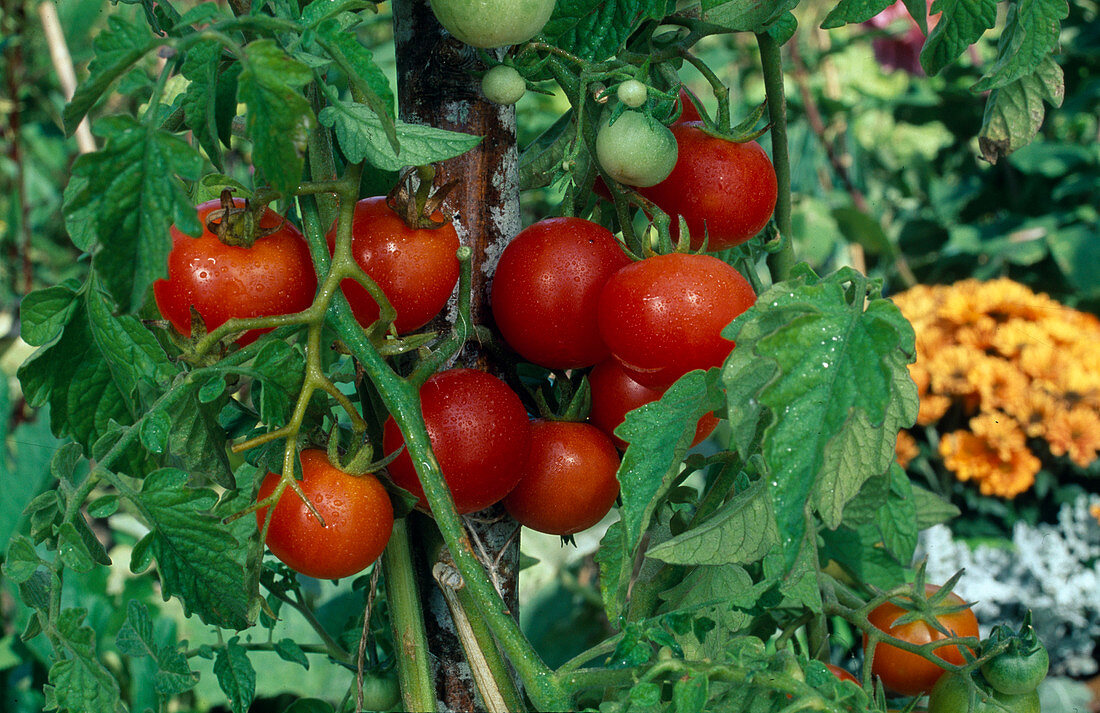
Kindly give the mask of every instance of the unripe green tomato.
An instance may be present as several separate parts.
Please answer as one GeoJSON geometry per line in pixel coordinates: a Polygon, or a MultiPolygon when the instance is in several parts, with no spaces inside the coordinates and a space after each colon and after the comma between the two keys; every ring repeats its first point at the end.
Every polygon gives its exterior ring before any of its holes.
{"type": "MultiPolygon", "coordinates": [[[[931,690],[928,706],[929,713],[968,713],[969,689],[965,676],[955,673],[945,673],[931,690]]],[[[994,701],[1013,713],[1040,713],[1040,704],[1037,690],[1021,695],[1012,695],[995,692],[991,695],[980,695],[976,697],[973,707],[969,709],[969,713],[1003,713],[1002,708],[997,707],[994,701]]]]}
{"type": "Polygon", "coordinates": [[[526,82],[519,72],[512,67],[505,65],[497,65],[489,70],[482,78],[482,92],[490,102],[506,106],[513,105],[521,99],[526,91],[526,82]]]}
{"type": "Polygon", "coordinates": [[[1033,691],[1046,676],[1049,669],[1049,655],[1045,647],[1040,644],[1032,651],[1004,652],[982,665],[981,672],[990,686],[1001,693],[1019,695],[1033,691]]]}
{"type": "Polygon", "coordinates": [[[618,99],[625,105],[632,108],[637,108],[641,106],[646,102],[648,95],[648,90],[645,84],[635,79],[631,79],[623,82],[618,86],[617,91],[618,99]]]}
{"type": "Polygon", "coordinates": [[[525,42],[541,31],[553,12],[555,0],[431,0],[431,8],[440,24],[454,37],[472,46],[482,48],[496,48],[525,42]]]}
{"type": "Polygon", "coordinates": [[[678,154],[676,139],[668,127],[640,112],[626,111],[611,125],[606,117],[598,130],[596,142],[596,155],[601,167],[615,180],[623,184],[640,187],[653,186],[665,180],[675,167],[678,154]]]}

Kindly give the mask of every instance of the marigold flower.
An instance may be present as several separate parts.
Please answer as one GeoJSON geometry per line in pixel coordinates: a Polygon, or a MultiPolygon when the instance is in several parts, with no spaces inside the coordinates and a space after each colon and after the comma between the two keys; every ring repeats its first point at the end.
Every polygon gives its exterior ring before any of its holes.
{"type": "Polygon", "coordinates": [[[1025,447],[1010,453],[1008,458],[1003,458],[997,448],[983,438],[965,430],[960,430],[946,435],[941,439],[939,450],[946,467],[954,472],[960,481],[976,481],[982,494],[1010,499],[1027,490],[1034,484],[1034,478],[1041,465],[1039,459],[1025,447]]]}
{"type": "Polygon", "coordinates": [[[1077,407],[1067,411],[1061,410],[1054,413],[1048,423],[1045,436],[1050,445],[1051,453],[1056,456],[1068,455],[1073,462],[1083,468],[1095,461],[1100,450],[1100,416],[1093,409],[1077,407]]]}
{"type": "Polygon", "coordinates": [[[970,375],[974,367],[981,361],[987,358],[982,352],[967,346],[956,345],[942,348],[926,366],[930,374],[932,387],[935,392],[943,394],[965,395],[977,392],[977,385],[971,381],[970,375]]]}
{"type": "Polygon", "coordinates": [[[909,464],[919,453],[919,447],[916,440],[911,434],[906,431],[900,431],[896,443],[896,460],[902,468],[906,468],[909,464]]]}

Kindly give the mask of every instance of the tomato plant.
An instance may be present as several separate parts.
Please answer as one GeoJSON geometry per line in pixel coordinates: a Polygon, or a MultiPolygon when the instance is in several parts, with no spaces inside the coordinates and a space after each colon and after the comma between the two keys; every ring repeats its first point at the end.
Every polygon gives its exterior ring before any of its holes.
{"type": "Polygon", "coordinates": [[[652,388],[667,386],[691,369],[706,369],[721,365],[734,345],[720,334],[729,323],[753,304],[756,296],[748,282],[731,266],[711,256],[675,253],[648,258],[620,269],[607,281],[599,298],[598,317],[600,334],[614,356],[624,365],[635,381],[652,388]]]}
{"type": "Polygon", "coordinates": [[[431,0],[431,8],[441,25],[456,38],[472,46],[482,48],[492,48],[515,44],[526,41],[538,33],[548,21],[555,6],[555,0],[431,0]]]}
{"type": "Polygon", "coordinates": [[[646,114],[630,110],[623,112],[612,124],[608,118],[601,125],[596,136],[596,156],[601,166],[614,180],[627,185],[642,187],[654,186],[668,178],[677,162],[677,143],[672,131],[646,114]]]}
{"type": "MultiPolygon", "coordinates": [[[[618,360],[610,358],[596,365],[588,375],[591,392],[591,407],[589,419],[592,424],[608,435],[619,449],[625,450],[628,444],[613,432],[625,420],[626,413],[659,399],[665,389],[648,387],[636,382],[618,360]]],[[[712,413],[707,413],[699,419],[691,446],[697,445],[712,433],[718,424],[718,418],[712,413]]]]}
{"type": "Polygon", "coordinates": [[[859,685],[859,680],[847,670],[833,664],[826,664],[826,666],[836,677],[842,681],[846,680],[859,685]]]}
{"type": "MultiPolygon", "coordinates": [[[[453,369],[431,376],[419,390],[424,422],[436,458],[459,513],[468,513],[483,509],[498,502],[513,489],[521,476],[530,446],[530,427],[526,412],[518,396],[503,382],[487,373],[469,369],[453,369]]],[[[407,448],[389,465],[389,473],[396,484],[420,497],[422,507],[427,502],[407,448]]],[[[402,435],[395,421],[391,419],[386,422],[383,443],[386,453],[396,452],[403,444],[402,435]]]]}
{"type": "Polygon", "coordinates": [[[995,692],[986,692],[976,685],[963,674],[950,673],[941,677],[931,690],[928,706],[928,713],[990,713],[1007,711],[1011,713],[1040,713],[1039,697],[1036,691],[1032,690],[1021,695],[1014,695],[995,692]]]}
{"type": "MultiPolygon", "coordinates": [[[[356,202],[352,225],[351,252],[356,262],[380,287],[397,313],[393,325],[399,334],[411,332],[423,326],[440,312],[453,292],[459,276],[459,264],[456,254],[459,242],[453,225],[444,222],[442,214],[437,211],[428,218],[437,225],[423,227],[416,225],[410,227],[402,216],[390,208],[385,197],[371,197],[356,202]]],[[[379,318],[379,305],[366,289],[354,279],[346,279],[340,284],[356,318],[364,326],[369,326],[379,318]]],[[[336,237],[334,225],[326,237],[331,252],[334,248],[336,237]]]]}
{"type": "MultiPolygon", "coordinates": [[[[204,229],[197,239],[184,234],[173,225],[171,229],[172,249],[168,258],[168,277],[155,282],[153,287],[157,308],[181,335],[191,336],[191,307],[195,308],[209,332],[231,319],[289,314],[303,310],[312,303],[317,283],[308,247],[299,230],[273,211],[264,209],[249,235],[247,226],[235,224],[237,235],[219,237],[210,228],[228,234],[229,226],[222,201],[215,199],[201,204],[195,209],[204,229]],[[210,218],[217,210],[221,217],[210,218]]],[[[247,330],[236,342],[245,347],[267,330],[247,330]]],[[[243,219],[245,199],[233,199],[232,204],[243,219]]]]}
{"type": "Polygon", "coordinates": [[[981,666],[982,676],[996,692],[1011,695],[1023,695],[1035,690],[1048,673],[1050,662],[1048,651],[1030,625],[1030,613],[1026,618],[1019,633],[1014,633],[1008,626],[1000,625],[994,628],[990,636],[983,644],[983,651],[1003,644],[1005,648],[981,666]]]}
{"type": "Polygon", "coordinates": [[[639,108],[646,102],[648,95],[648,90],[645,84],[635,79],[631,79],[623,82],[616,88],[616,94],[620,102],[631,108],[639,108]]]}
{"type": "Polygon", "coordinates": [[[483,77],[481,87],[486,98],[491,102],[502,105],[512,105],[518,102],[526,92],[526,83],[522,76],[512,67],[505,65],[497,65],[490,69],[483,77]]]}
{"type": "Polygon", "coordinates": [[[619,492],[619,484],[616,477],[620,459],[609,438],[600,430],[588,424],[562,421],[537,420],[532,423],[530,452],[518,484],[504,500],[504,506],[512,517],[526,527],[549,534],[570,535],[592,527],[610,511],[619,492]]]}
{"type": "MultiPolygon", "coordinates": [[[[887,688],[905,695],[917,695],[929,692],[944,673],[944,669],[926,658],[882,642],[876,647],[872,669],[873,675],[879,677],[887,688]]],[[[908,610],[892,602],[885,602],[871,612],[868,619],[873,626],[893,637],[912,644],[923,644],[947,638],[945,634],[925,621],[918,619],[907,623],[895,624],[898,619],[907,614],[908,610]]],[[[942,613],[934,612],[935,621],[954,637],[975,637],[979,635],[977,618],[963,600],[952,592],[947,596],[943,606],[948,608],[942,613]]],[[[962,650],[956,646],[943,646],[934,649],[935,654],[947,662],[959,665],[967,663],[962,650]]],[[[933,596],[940,588],[935,585],[926,585],[926,596],[933,596]]],[[[864,636],[864,648],[868,639],[864,636]]]]}
{"type": "Polygon", "coordinates": [[[771,219],[777,201],[777,180],[771,160],[755,140],[741,143],[708,134],[702,123],[682,122],[671,127],[678,147],[678,157],[674,168],[664,181],[642,190],[642,194],[671,216],[674,236],[679,232],[677,215],[683,217],[690,231],[693,248],[700,248],[706,235],[708,250],[717,251],[738,245],[757,235],[771,219]]]}
{"type": "MultiPolygon", "coordinates": [[[[380,556],[390,538],[394,519],[393,510],[388,494],[377,478],[370,474],[351,475],[334,466],[323,450],[307,449],[300,452],[302,471],[301,490],[325,522],[323,527],[302,499],[289,488],[284,490],[273,508],[265,542],[273,554],[297,572],[316,578],[335,579],[351,576],[363,570],[380,556]]],[[[257,498],[262,501],[273,493],[280,480],[277,473],[267,473],[260,487],[257,498]]],[[[257,526],[262,528],[269,509],[265,507],[256,511],[257,526]]]]}
{"type": "Polygon", "coordinates": [[[496,325],[508,344],[525,358],[536,364],[554,368],[573,368],[591,366],[610,353],[599,334],[596,315],[600,292],[610,275],[630,262],[609,230],[593,222],[577,218],[550,218],[538,222],[520,232],[503,252],[497,266],[492,287],[491,304],[496,325]]]}

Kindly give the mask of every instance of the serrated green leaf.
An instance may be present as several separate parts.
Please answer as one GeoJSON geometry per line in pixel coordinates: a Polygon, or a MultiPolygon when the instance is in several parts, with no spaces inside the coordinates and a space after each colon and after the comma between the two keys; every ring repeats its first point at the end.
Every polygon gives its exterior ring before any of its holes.
{"type": "Polygon", "coordinates": [[[23,298],[20,304],[20,336],[31,346],[42,346],[56,337],[68,321],[77,305],[77,285],[69,281],[45,289],[34,291],[23,298]]]}
{"type": "Polygon", "coordinates": [[[623,527],[621,521],[615,521],[608,528],[601,539],[599,548],[594,555],[594,560],[600,569],[599,585],[605,610],[612,625],[617,628],[622,611],[622,606],[631,571],[625,564],[632,562],[624,546],[623,527]]]}
{"type": "Polygon", "coordinates": [[[72,99],[62,113],[67,134],[72,135],[80,121],[111,84],[130,69],[132,65],[163,42],[161,38],[151,36],[147,29],[127,21],[117,13],[108,17],[107,29],[98,33],[93,44],[95,56],[88,68],[89,76],[76,90],[72,99]]]}
{"type": "MultiPolygon", "coordinates": [[[[839,525],[844,506],[857,494],[865,481],[886,471],[895,458],[894,445],[898,430],[914,423],[917,409],[916,389],[908,375],[907,365],[915,357],[914,332],[893,303],[873,296],[866,304],[864,291],[850,288],[851,273],[839,273],[823,279],[804,273],[761,294],[754,305],[723,333],[737,344],[722,373],[729,394],[763,405],[768,411],[762,445],[780,538],[787,543],[801,543],[806,535],[806,508],[814,508],[830,528],[839,525]],[[750,381],[758,377],[761,360],[775,364],[774,374],[768,382],[750,381]]],[[[800,549],[788,545],[784,552],[789,567],[800,549]]],[[[731,420],[738,405],[731,403],[731,420]]]]}
{"type": "Polygon", "coordinates": [[[930,10],[931,14],[941,13],[939,21],[928,36],[920,53],[920,62],[927,75],[935,75],[958,57],[971,45],[978,41],[985,32],[995,26],[997,14],[997,0],[935,0],[930,10]]]}
{"type": "Polygon", "coordinates": [[[983,92],[1002,87],[1034,73],[1048,56],[1056,50],[1060,34],[1061,21],[1069,15],[1069,5],[1067,0],[1019,0],[1009,4],[1005,26],[999,41],[997,60],[971,89],[975,92],[983,92]]]}
{"type": "Polygon", "coordinates": [[[306,26],[313,27],[330,18],[345,12],[355,12],[365,9],[375,9],[375,5],[364,0],[314,0],[302,9],[301,23],[306,26]]]}
{"type": "Polygon", "coordinates": [[[232,637],[223,648],[218,649],[213,669],[222,690],[227,696],[230,709],[235,713],[246,713],[254,698],[255,692],[255,672],[244,648],[238,644],[239,637],[232,637]]]}
{"type": "Polygon", "coordinates": [[[145,603],[133,599],[128,603],[126,620],[116,636],[116,645],[122,654],[132,657],[152,657],[157,669],[153,682],[154,686],[159,693],[166,696],[174,696],[191,689],[197,684],[199,676],[196,672],[190,670],[185,657],[175,646],[174,642],[167,645],[159,644],[155,637],[153,623],[145,603]]]}
{"type": "MultiPolygon", "coordinates": [[[[690,568],[678,584],[659,595],[664,602],[657,612],[666,613],[677,611],[688,612],[697,621],[707,619],[714,623],[718,631],[718,639],[712,646],[708,641],[701,653],[705,656],[722,649],[728,637],[750,626],[754,619],[752,611],[756,606],[764,588],[753,584],[752,579],[742,567],[735,565],[701,566],[690,568]]],[[[707,636],[706,629],[696,632],[696,639],[702,644],[707,636]]]]}
{"type": "Polygon", "coordinates": [[[309,669],[309,660],[299,645],[291,639],[284,638],[275,643],[275,650],[279,657],[286,661],[299,664],[305,669],[309,669]]]}
{"type": "Polygon", "coordinates": [[[105,518],[115,513],[118,509],[120,500],[116,494],[109,494],[100,497],[88,504],[88,514],[95,518],[105,518]]]}
{"type": "Polygon", "coordinates": [[[205,2],[186,11],[176,19],[172,29],[176,31],[184,30],[188,34],[194,31],[190,26],[197,24],[211,24],[228,18],[225,12],[215,3],[205,2]]]}
{"type": "Polygon", "coordinates": [[[633,30],[642,22],[648,19],[660,19],[665,16],[670,4],[667,0],[557,0],[553,14],[541,33],[553,44],[589,61],[601,61],[614,55],[633,30]]]}
{"type": "Polygon", "coordinates": [[[574,114],[571,108],[538,137],[527,146],[520,156],[519,165],[521,190],[545,187],[551,185],[554,175],[560,168],[562,161],[576,136],[573,123],[574,114]]]}
{"type": "Polygon", "coordinates": [[[241,630],[251,624],[253,616],[253,599],[257,593],[246,586],[247,578],[244,565],[246,549],[220,520],[209,512],[218,499],[212,490],[187,487],[188,474],[177,469],[163,468],[145,477],[137,504],[145,515],[151,531],[149,547],[157,562],[164,598],[175,596],[181,600],[185,614],[197,613],[206,624],[241,630]]]}
{"type": "Polygon", "coordinates": [[[910,15],[917,24],[921,32],[924,36],[928,36],[928,3],[924,0],[902,0],[910,15]]]}
{"type": "Polygon", "coordinates": [[[762,480],[725,503],[719,511],[701,525],[659,544],[648,551],[647,556],[672,564],[691,565],[715,565],[750,564],[758,561],[780,541],[770,500],[762,480]]]}
{"type": "Polygon", "coordinates": [[[218,117],[219,84],[223,76],[235,86],[235,72],[219,73],[223,46],[217,41],[204,41],[193,45],[186,54],[180,68],[180,73],[190,81],[181,100],[186,125],[190,128],[196,140],[210,158],[215,167],[221,168],[221,146],[219,142],[218,117]]]}
{"type": "Polygon", "coordinates": [[[797,19],[794,14],[790,12],[786,12],[775,21],[768,26],[767,33],[777,44],[782,45],[787,43],[794,36],[798,26],[797,19]]]}
{"type": "Polygon", "coordinates": [[[51,590],[54,585],[54,575],[50,572],[43,568],[35,571],[31,577],[19,585],[20,598],[27,606],[45,613],[50,605],[51,590]]]}
{"type": "Polygon", "coordinates": [[[1051,56],[1047,56],[1040,63],[1035,72],[1001,88],[993,90],[988,96],[979,143],[983,155],[991,164],[1025,145],[1033,139],[1042,125],[1045,114],[1044,101],[1056,107],[1061,106],[1065,92],[1063,71],[1051,56]]]}
{"type": "Polygon", "coordinates": [[[344,29],[335,19],[322,23],[318,28],[318,41],[344,66],[351,70],[349,79],[364,97],[365,102],[377,116],[384,117],[384,127],[391,139],[396,140],[393,126],[395,98],[386,74],[375,62],[372,52],[361,43],[355,34],[344,29]]]}
{"type": "Polygon", "coordinates": [[[953,519],[960,514],[959,508],[932,492],[918,486],[912,486],[916,515],[915,521],[919,531],[953,519]]]}
{"type": "Polygon", "coordinates": [[[776,0],[769,2],[762,2],[758,0],[702,0],[703,20],[737,31],[750,32],[763,32],[798,5],[799,0],[776,0]]]}
{"type": "Polygon", "coordinates": [[[91,555],[72,523],[66,522],[59,527],[59,546],[58,551],[62,562],[68,567],[78,572],[87,573],[94,567],[91,555]]]}
{"type": "Polygon", "coordinates": [[[281,49],[274,40],[260,39],[246,45],[239,78],[238,97],[247,106],[246,131],[253,144],[253,162],[263,177],[274,189],[283,193],[292,193],[302,176],[303,156],[308,134],[317,124],[311,106],[300,90],[314,77],[308,67],[292,58],[281,49]]]}
{"type": "Polygon", "coordinates": [[[708,696],[709,680],[704,673],[693,672],[677,679],[673,688],[673,709],[675,713],[695,713],[705,709],[708,696]]]}
{"type": "Polygon", "coordinates": [[[55,479],[73,482],[77,466],[83,458],[80,445],[70,442],[61,446],[54,454],[50,462],[50,472],[55,479]]]}
{"type": "Polygon", "coordinates": [[[303,381],[305,369],[305,358],[299,349],[285,342],[279,341],[271,341],[262,348],[254,360],[253,367],[260,377],[257,381],[259,406],[262,421],[276,428],[286,424],[290,416],[303,381]]]}
{"type": "Polygon", "coordinates": [[[72,193],[67,192],[63,210],[67,216],[74,212],[92,217],[98,246],[93,258],[93,267],[123,311],[133,312],[141,308],[150,284],[167,275],[167,260],[171,247],[169,228],[173,223],[187,234],[198,235],[201,228],[189,196],[180,178],[197,181],[203,170],[203,158],[180,137],[140,123],[130,116],[116,115],[99,120],[93,128],[107,140],[104,149],[80,156],[73,165],[73,174],[84,179],[72,193]]]}
{"type": "Polygon", "coordinates": [[[140,427],[139,435],[142,443],[146,449],[155,454],[162,454],[166,449],[172,426],[172,422],[168,415],[162,412],[154,412],[147,414],[140,427]]]}
{"type": "Polygon", "coordinates": [[[224,375],[219,374],[211,377],[198,389],[197,396],[200,403],[205,404],[211,403],[220,398],[225,391],[227,385],[224,375]]]}
{"type": "Polygon", "coordinates": [[[95,221],[96,212],[94,203],[86,203],[79,209],[71,208],[76,195],[86,191],[90,181],[84,176],[71,174],[63,193],[62,213],[66,229],[73,244],[81,251],[90,251],[96,242],[95,221]]]}
{"type": "Polygon", "coordinates": [[[366,106],[347,102],[337,102],[322,110],[319,117],[322,124],[334,129],[341,148],[349,161],[358,162],[366,160],[379,169],[397,171],[407,166],[422,165],[442,161],[465,153],[481,143],[481,137],[414,124],[396,122],[396,132],[401,149],[400,154],[395,154],[386,137],[382,124],[376,113],[366,106]]]}
{"type": "Polygon", "coordinates": [[[876,525],[871,524],[852,529],[843,526],[835,530],[824,530],[820,533],[824,543],[820,558],[822,563],[832,560],[856,580],[883,589],[888,589],[906,582],[907,570],[881,544],[881,535],[876,525]]]}
{"type": "Polygon", "coordinates": [[[830,29],[842,26],[846,24],[861,23],[866,21],[877,15],[890,6],[894,4],[893,0],[841,0],[827,15],[821,25],[822,29],[830,29]]]}
{"type": "Polygon", "coordinates": [[[43,563],[36,553],[33,543],[25,536],[17,535],[9,544],[2,569],[5,576],[16,584],[21,584],[29,580],[43,563]]]}
{"type": "Polygon", "coordinates": [[[66,609],[61,611],[56,624],[55,635],[66,656],[55,662],[49,670],[49,681],[54,688],[54,696],[59,709],[68,713],[118,713],[126,710],[121,701],[119,686],[114,677],[96,657],[95,634],[90,627],[80,625],[87,613],[82,609],[66,609]]]}
{"type": "Polygon", "coordinates": [[[88,451],[108,430],[110,423],[129,424],[134,423],[134,414],[143,411],[141,391],[155,389],[174,374],[177,367],[171,363],[154,337],[136,318],[126,315],[114,316],[102,295],[94,290],[87,290],[72,314],[61,335],[28,358],[18,371],[28,403],[36,407],[48,403],[54,433],[60,436],[70,436],[88,451]]]}
{"type": "Polygon", "coordinates": [[[913,489],[905,472],[895,462],[890,469],[890,488],[888,496],[877,513],[876,520],[884,547],[902,564],[907,564],[912,561],[917,543],[918,533],[916,505],[913,499],[913,489]]]}

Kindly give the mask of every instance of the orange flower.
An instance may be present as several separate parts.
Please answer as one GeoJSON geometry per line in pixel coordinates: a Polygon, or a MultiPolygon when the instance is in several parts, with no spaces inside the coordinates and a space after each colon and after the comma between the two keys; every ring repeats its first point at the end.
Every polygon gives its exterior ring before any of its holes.
{"type": "Polygon", "coordinates": [[[1034,484],[1034,477],[1040,468],[1040,462],[1026,447],[1009,453],[1007,458],[1003,457],[997,448],[983,438],[965,430],[944,435],[940,442],[940,453],[947,468],[953,471],[960,481],[976,481],[982,494],[996,496],[1010,499],[1027,490],[1034,484]]]}
{"type": "Polygon", "coordinates": [[[992,357],[986,357],[975,364],[968,375],[968,380],[977,386],[983,410],[997,410],[1008,411],[1024,400],[1029,388],[1029,379],[1012,363],[1003,359],[992,357]]]}
{"type": "Polygon", "coordinates": [[[1040,437],[1045,434],[1048,422],[1053,413],[1057,411],[1059,407],[1055,399],[1047,392],[1038,388],[1031,388],[1026,390],[1019,401],[1006,405],[1005,410],[1018,421],[1028,437],[1033,438],[1040,437]]]}
{"type": "Polygon", "coordinates": [[[970,347],[957,345],[942,348],[930,362],[925,364],[929,372],[933,391],[941,394],[966,395],[974,393],[977,385],[969,379],[971,371],[980,361],[987,358],[983,353],[970,347]]]}
{"type": "Polygon", "coordinates": [[[1051,453],[1056,456],[1068,455],[1073,462],[1083,468],[1095,461],[1100,450],[1100,416],[1092,409],[1077,407],[1067,411],[1059,410],[1052,415],[1048,424],[1045,436],[1050,446],[1051,453]]]}
{"type": "Polygon", "coordinates": [[[906,468],[911,461],[919,454],[919,447],[916,440],[911,434],[906,431],[900,431],[896,443],[896,459],[902,468],[906,468]]]}
{"type": "Polygon", "coordinates": [[[1100,523],[1100,503],[1095,503],[1090,506],[1089,512],[1091,516],[1095,518],[1100,523]]]}

